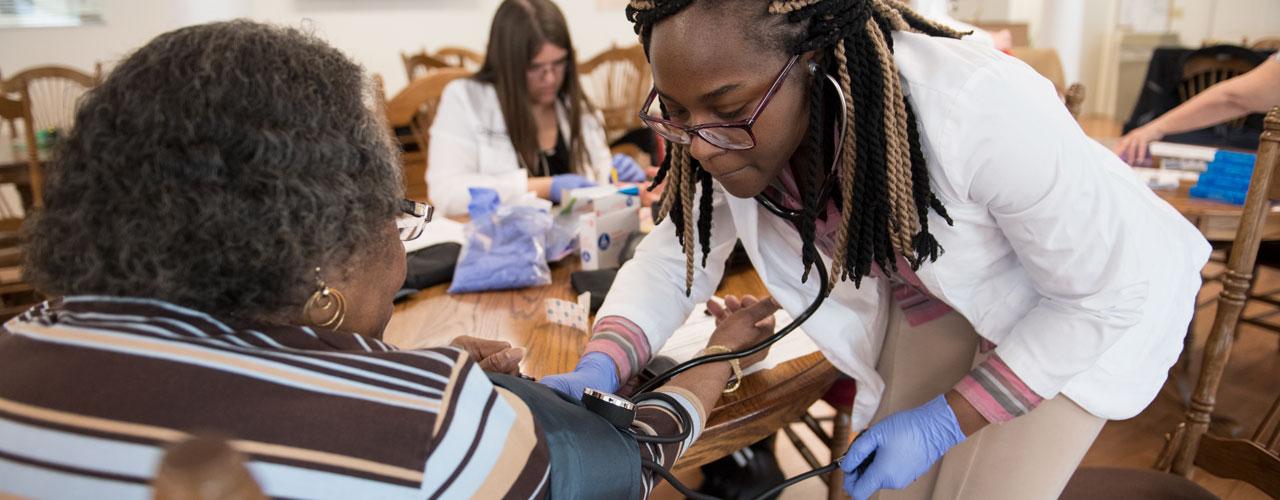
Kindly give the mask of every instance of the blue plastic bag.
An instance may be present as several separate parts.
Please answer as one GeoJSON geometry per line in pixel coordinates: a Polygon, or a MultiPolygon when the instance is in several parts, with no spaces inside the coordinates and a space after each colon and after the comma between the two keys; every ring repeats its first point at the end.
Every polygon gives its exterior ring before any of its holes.
{"type": "Polygon", "coordinates": [[[468,208],[470,220],[465,229],[466,241],[455,270],[449,293],[461,293],[522,288],[551,284],[551,274],[546,259],[546,234],[553,224],[550,214],[535,207],[500,205],[498,194],[489,188],[470,188],[471,200],[468,208]]]}

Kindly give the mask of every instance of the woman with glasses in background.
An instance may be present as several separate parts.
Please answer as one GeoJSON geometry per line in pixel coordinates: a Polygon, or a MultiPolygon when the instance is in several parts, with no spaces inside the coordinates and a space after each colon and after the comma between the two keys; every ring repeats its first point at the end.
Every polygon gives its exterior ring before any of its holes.
{"type": "Polygon", "coordinates": [[[498,8],[491,27],[485,62],[475,76],[450,83],[445,89],[431,129],[427,176],[430,198],[447,215],[465,214],[470,197],[468,187],[484,187],[496,190],[503,200],[531,191],[558,204],[563,191],[610,182],[615,167],[618,181],[640,182],[646,180],[644,169],[626,155],[610,156],[601,116],[593,110],[581,91],[576,64],[576,55],[563,14],[551,0],[506,0],[498,8]]]}

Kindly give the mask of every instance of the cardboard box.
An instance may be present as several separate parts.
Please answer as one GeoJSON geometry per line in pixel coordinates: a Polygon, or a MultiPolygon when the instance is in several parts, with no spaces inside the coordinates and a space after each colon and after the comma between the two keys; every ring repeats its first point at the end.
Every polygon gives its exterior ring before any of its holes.
{"type": "Polygon", "coordinates": [[[603,214],[591,213],[580,216],[579,227],[579,253],[582,270],[594,270],[614,268],[618,267],[622,250],[631,234],[639,231],[639,217],[637,208],[626,208],[603,214]]]}

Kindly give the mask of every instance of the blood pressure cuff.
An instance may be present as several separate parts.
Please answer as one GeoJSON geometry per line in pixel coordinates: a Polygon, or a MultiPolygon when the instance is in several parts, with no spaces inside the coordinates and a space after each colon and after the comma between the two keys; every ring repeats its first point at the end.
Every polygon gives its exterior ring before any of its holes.
{"type": "Polygon", "coordinates": [[[582,403],[536,382],[503,374],[486,373],[494,385],[509,390],[527,405],[547,440],[551,458],[550,477],[550,499],[581,498],[642,498],[644,494],[638,442],[627,433],[616,428],[603,418],[584,407],[582,403]]]}

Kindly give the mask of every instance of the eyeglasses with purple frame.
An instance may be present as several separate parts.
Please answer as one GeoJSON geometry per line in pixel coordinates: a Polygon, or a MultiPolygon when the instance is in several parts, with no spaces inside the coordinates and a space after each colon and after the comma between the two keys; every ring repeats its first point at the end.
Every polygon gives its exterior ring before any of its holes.
{"type": "Polygon", "coordinates": [[[748,119],[739,121],[710,123],[691,127],[647,114],[658,94],[655,85],[639,113],[639,117],[646,126],[673,143],[687,145],[691,143],[694,135],[721,149],[730,150],[747,150],[755,147],[757,141],[751,128],[781,86],[785,78],[800,56],[794,54],[778,75],[769,90],[748,119]]]}

